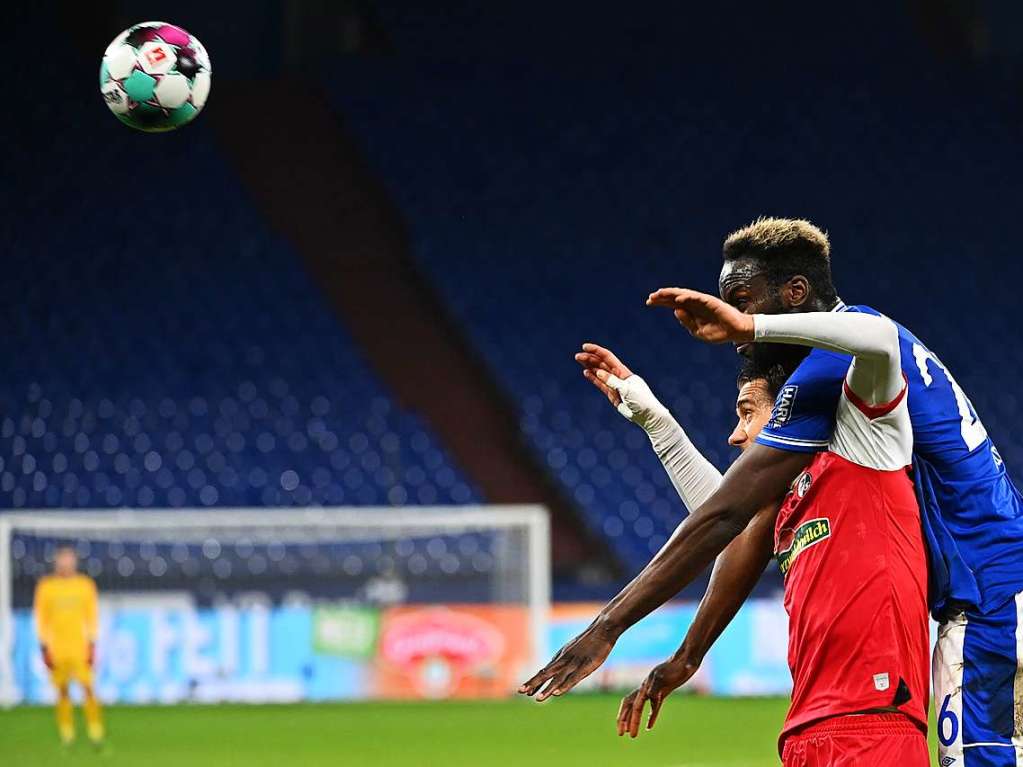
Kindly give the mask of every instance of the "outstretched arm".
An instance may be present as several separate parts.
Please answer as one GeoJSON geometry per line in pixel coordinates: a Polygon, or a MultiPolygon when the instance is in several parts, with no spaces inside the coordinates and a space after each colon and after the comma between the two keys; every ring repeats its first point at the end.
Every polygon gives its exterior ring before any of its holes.
{"type": "MultiPolygon", "coordinates": [[[[853,355],[854,359],[846,378],[847,385],[855,395],[874,405],[886,404],[897,398],[903,390],[898,330],[894,323],[886,318],[858,313],[812,313],[748,317],[712,296],[680,289],[665,289],[652,294],[648,303],[672,307],[676,317],[694,336],[710,342],[745,341],[792,343],[811,346],[853,355]]],[[[646,700],[652,703],[647,729],[654,727],[661,706],[667,695],[691,677],[704,653],[732,616],[723,614],[729,607],[728,594],[712,594],[710,589],[698,616],[681,647],[672,658],[654,668],[641,686],[622,701],[617,722],[619,736],[627,732],[634,738],[638,734],[646,700]],[[722,603],[710,613],[702,609],[712,599],[722,603]]],[[[728,589],[752,588],[750,569],[743,570],[739,560],[722,556],[718,564],[730,569],[715,568],[715,580],[728,589]]],[[[743,538],[756,538],[756,529],[765,510],[750,526],[743,538]]],[[[756,561],[756,543],[748,543],[748,562],[756,561]]],[[[761,532],[765,545],[770,541],[770,529],[761,532]]],[[[741,538],[733,542],[730,548],[741,546],[741,538]]]]}
{"type": "Polygon", "coordinates": [[[778,511],[778,504],[772,504],[757,513],[745,530],[728,545],[715,561],[707,588],[684,640],[674,658],[696,670],[709,650],[752,592],[773,556],[774,546],[774,527],[778,511]]]}
{"type": "Polygon", "coordinates": [[[694,580],[734,538],[744,531],[756,513],[766,507],[779,506],[794,477],[812,460],[812,454],[794,453],[756,444],[745,451],[724,475],[721,486],[702,506],[682,523],[672,537],[635,579],[601,611],[600,618],[607,625],[623,631],[657,608],[694,580]]]}
{"type": "Polygon", "coordinates": [[[682,644],[670,660],[659,665],[647,678],[642,686],[625,697],[620,706],[617,723],[619,736],[627,733],[636,738],[640,727],[644,701],[651,700],[651,711],[647,729],[653,727],[665,698],[673,691],[690,680],[699,668],[707,652],[730,622],[753,590],[773,554],[773,536],[778,507],[772,504],[759,512],[740,535],[735,538],[716,559],[706,591],[682,644]]]}
{"type": "Polygon", "coordinates": [[[889,403],[898,396],[904,386],[898,329],[894,322],[885,317],[855,312],[828,312],[776,315],[754,315],[754,341],[759,342],[799,344],[852,355],[853,359],[846,380],[854,393],[869,404],[876,405],[889,403]]]}
{"type": "Polygon", "coordinates": [[[547,665],[519,688],[520,692],[543,699],[565,693],[600,666],[622,632],[661,605],[694,580],[732,540],[744,530],[757,512],[767,506],[779,504],[792,480],[813,459],[811,454],[786,452],[761,445],[752,445],[727,471],[718,490],[679,526],[676,532],[634,580],[608,603],[591,625],[580,635],[563,647],[547,665]]]}
{"type": "MultiPolygon", "coordinates": [[[[543,699],[566,692],[601,665],[620,634],[691,582],[733,538],[743,531],[755,513],[766,506],[780,502],[793,478],[811,461],[812,454],[780,451],[756,443],[731,466],[716,492],[678,528],[675,534],[634,580],[607,605],[589,628],[562,648],[551,662],[519,688],[521,692],[543,699]]],[[[709,295],[679,288],[659,290],[648,298],[648,305],[669,307],[693,336],[711,343],[755,341],[755,319],[709,295]]],[[[851,336],[823,337],[813,328],[800,326],[797,334],[782,328],[777,336],[761,338],[764,342],[797,343],[854,352],[865,363],[881,361],[887,384],[897,352],[857,340],[854,322],[862,327],[886,321],[855,313],[841,313],[843,323],[855,329],[851,336]]],[[[873,396],[883,397],[887,390],[880,386],[873,396]]],[[[821,320],[821,314],[801,316],[821,320]]]]}
{"type": "Polygon", "coordinates": [[[771,315],[746,315],[713,296],[682,288],[663,288],[649,295],[647,305],[671,308],[679,322],[695,337],[710,343],[735,342],[781,343],[808,346],[853,355],[853,361],[846,379],[855,394],[871,404],[886,404],[898,396],[903,386],[898,328],[889,318],[857,312],[818,312],[771,315]]]}
{"type": "MultiPolygon", "coordinates": [[[[655,451],[683,502],[691,513],[705,502],[721,483],[721,474],[697,449],[668,410],[657,398],[643,379],[632,371],[610,350],[593,343],[585,343],[575,358],[583,368],[584,376],[604,394],[621,415],[645,430],[655,451]]],[[[734,617],[757,583],[773,552],[773,529],[778,507],[772,505],[758,513],[743,532],[733,540],[715,560],[707,589],[684,641],[672,661],[677,671],[672,689],[686,682],[698,669],[706,653],[734,617]]]]}
{"type": "Polygon", "coordinates": [[[581,351],[574,357],[583,368],[583,376],[603,393],[621,415],[645,430],[654,450],[686,508],[692,513],[720,486],[722,475],[700,452],[665,406],[657,399],[644,379],[634,373],[610,350],[593,343],[584,343],[581,351]]]}

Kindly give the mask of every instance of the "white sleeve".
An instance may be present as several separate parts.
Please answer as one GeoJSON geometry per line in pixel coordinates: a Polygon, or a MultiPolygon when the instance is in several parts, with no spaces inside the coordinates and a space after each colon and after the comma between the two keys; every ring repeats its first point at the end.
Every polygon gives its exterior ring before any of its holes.
{"type": "Polygon", "coordinates": [[[853,361],[846,379],[852,392],[869,405],[883,405],[891,402],[899,396],[904,387],[898,329],[894,322],[885,317],[856,312],[813,312],[776,315],[754,315],[754,341],[759,342],[771,342],[803,345],[853,355],[853,361]]]}
{"type": "Polygon", "coordinates": [[[644,380],[639,375],[633,375],[623,380],[611,375],[606,383],[620,394],[622,402],[617,409],[622,415],[640,426],[646,431],[653,448],[685,506],[691,512],[703,504],[718,487],[722,480],[722,475],[695,447],[682,428],[663,404],[658,400],[644,380]]]}
{"type": "Polygon", "coordinates": [[[675,422],[677,431],[660,437],[649,434],[654,449],[677,492],[690,513],[701,506],[720,486],[723,476],[699,451],[692,443],[681,427],[675,422]]]}

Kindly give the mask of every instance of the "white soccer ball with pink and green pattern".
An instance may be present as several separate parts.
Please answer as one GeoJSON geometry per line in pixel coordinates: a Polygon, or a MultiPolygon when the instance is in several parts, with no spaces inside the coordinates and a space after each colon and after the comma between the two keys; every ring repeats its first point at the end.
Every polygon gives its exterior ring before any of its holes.
{"type": "Polygon", "coordinates": [[[100,69],[100,89],[107,106],[126,125],[147,132],[169,131],[186,124],[195,118],[205,105],[210,90],[212,70],[207,52],[198,39],[179,27],[163,22],[139,23],[119,34],[106,49],[100,69]]]}

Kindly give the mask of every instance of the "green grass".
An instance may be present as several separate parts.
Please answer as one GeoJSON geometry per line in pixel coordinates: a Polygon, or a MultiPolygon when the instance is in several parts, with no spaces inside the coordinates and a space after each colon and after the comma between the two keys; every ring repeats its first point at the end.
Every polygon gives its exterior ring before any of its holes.
{"type": "Polygon", "coordinates": [[[777,765],[774,742],[787,705],[782,699],[733,700],[687,697],[668,701],[655,730],[633,741],[618,738],[613,730],[618,697],[578,695],[539,704],[523,700],[499,702],[392,703],[268,706],[116,707],[106,712],[110,732],[108,754],[94,754],[83,738],[66,754],[58,745],[50,709],[22,708],[0,713],[0,764],[39,766],[81,764],[142,767],[229,766],[406,765],[448,767],[455,765],[522,765],[545,762],[561,766],[656,765],[679,767],[751,767],[777,765]]]}
{"type": "Polygon", "coordinates": [[[784,699],[721,699],[683,696],[668,700],[654,732],[643,732],[636,741],[616,737],[613,726],[619,698],[605,695],[576,695],[542,704],[527,701],[234,706],[117,707],[107,710],[110,739],[106,753],[94,753],[82,738],[66,753],[58,744],[50,709],[22,708],[0,713],[0,765],[80,765],[148,767],[240,767],[296,765],[301,767],[414,765],[418,767],[490,766],[548,764],[564,767],[646,766],[671,767],[778,767],[775,740],[787,706],[784,699]]]}

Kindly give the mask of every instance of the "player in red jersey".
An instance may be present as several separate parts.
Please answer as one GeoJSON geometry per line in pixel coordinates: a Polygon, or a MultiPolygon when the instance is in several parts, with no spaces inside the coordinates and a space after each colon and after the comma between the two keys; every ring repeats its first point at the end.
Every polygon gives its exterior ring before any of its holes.
{"type": "Polygon", "coordinates": [[[807,343],[856,354],[840,398],[833,437],[827,451],[821,452],[795,481],[776,518],[775,555],[785,580],[785,608],[789,615],[789,663],[793,676],[792,700],[779,743],[786,767],[809,765],[929,765],[926,740],[929,663],[927,608],[927,567],[919,509],[909,472],[912,456],[912,436],[896,326],[884,317],[841,324],[836,314],[792,322],[786,317],[756,319],[758,340],[807,343]]]}
{"type": "MultiPolygon", "coordinates": [[[[926,564],[919,511],[908,472],[912,449],[912,433],[901,370],[897,327],[886,318],[855,314],[814,313],[750,318],[711,296],[685,291],[677,315],[695,336],[709,341],[768,342],[808,345],[854,356],[836,416],[836,427],[828,451],[819,454],[795,480],[775,519],[775,553],[785,578],[785,605],[790,617],[790,665],[793,675],[793,698],[779,744],[786,767],[865,765],[927,766],[926,719],[928,689],[928,634],[926,604],[926,564]]],[[[652,701],[651,728],[664,698],[690,677],[694,669],[677,656],[653,670],[641,688],[624,699],[618,718],[619,733],[637,734],[646,700],[652,701]]],[[[545,698],[566,682],[556,677],[559,655],[521,689],[533,695],[550,679],[553,683],[540,694],[545,698]]],[[[613,389],[621,383],[614,372],[597,364],[592,372],[613,389]]],[[[771,418],[786,418],[783,397],[771,418]]]]}

